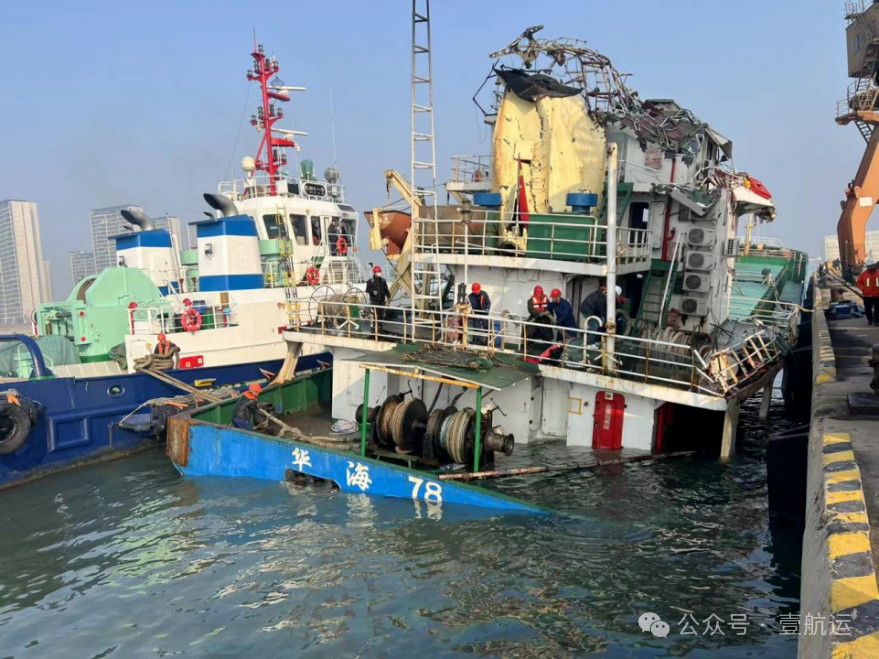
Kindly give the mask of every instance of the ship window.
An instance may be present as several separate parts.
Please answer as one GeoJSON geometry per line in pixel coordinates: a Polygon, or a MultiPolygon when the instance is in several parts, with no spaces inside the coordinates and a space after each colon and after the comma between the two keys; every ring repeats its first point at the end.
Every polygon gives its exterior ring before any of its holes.
{"type": "Polygon", "coordinates": [[[307,245],[307,239],[306,216],[295,214],[290,214],[290,222],[292,227],[295,244],[300,245],[307,245]]]}
{"type": "Polygon", "coordinates": [[[287,186],[288,188],[288,193],[294,195],[300,195],[299,182],[288,182],[287,186]]]}
{"type": "Polygon", "coordinates": [[[355,234],[356,224],[354,220],[342,220],[341,223],[343,229],[342,233],[345,238],[347,243],[350,245],[354,244],[354,238],[355,234]]]}
{"type": "Polygon", "coordinates": [[[281,231],[278,221],[278,216],[274,214],[268,215],[269,214],[263,216],[263,220],[265,225],[268,239],[275,239],[280,237],[281,231]]]}
{"type": "Polygon", "coordinates": [[[319,217],[316,216],[311,218],[312,240],[314,245],[320,245],[322,238],[322,233],[320,221],[319,217]]]}

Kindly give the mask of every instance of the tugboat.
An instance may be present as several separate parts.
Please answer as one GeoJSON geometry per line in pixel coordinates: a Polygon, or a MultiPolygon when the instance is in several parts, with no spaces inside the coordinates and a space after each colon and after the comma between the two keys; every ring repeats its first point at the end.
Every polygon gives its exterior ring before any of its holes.
{"type": "MultiPolygon", "coordinates": [[[[484,118],[494,131],[490,155],[455,157],[446,193],[457,203],[439,205],[435,178],[429,38],[413,42],[412,164],[409,182],[390,170],[385,179],[400,189],[410,208],[379,208],[372,215],[371,245],[383,247],[397,270],[394,299],[386,305],[320,304],[315,315],[294,312],[284,337],[295,355],[305,346],[320,345],[334,353],[334,365],[321,397],[333,418],[357,423],[361,433],[347,454],[313,442],[300,430],[286,439],[220,428],[200,414],[178,417],[168,452],[183,474],[228,474],[294,480],[303,476],[332,480],[344,490],[440,502],[459,480],[542,472],[559,467],[521,464],[535,446],[553,446],[558,456],[591,450],[592,457],[659,456],[694,449],[727,458],[733,453],[740,402],[763,390],[766,412],[773,380],[796,343],[799,299],[790,298],[789,283],[802,289],[806,259],[799,252],[775,253],[776,264],[763,263],[736,235],[741,216],[771,222],[777,214],[769,192],[758,179],[731,166],[732,142],[672,99],[642,100],[607,58],[576,39],[542,40],[537,25],[491,56],[492,99],[484,118]],[[225,449],[232,442],[241,449],[227,465],[225,449]],[[755,270],[760,278],[756,286],[744,285],[755,270]]],[[[478,496],[455,489],[455,500],[506,508],[508,502],[485,503],[492,491],[477,488],[478,496]]],[[[413,12],[413,35],[429,23],[429,9],[413,12]]]]}
{"type": "MultiPolygon", "coordinates": [[[[253,67],[246,76],[260,87],[261,103],[251,122],[262,137],[255,157],[243,158],[244,179],[219,183],[218,192],[205,195],[211,218],[196,222],[197,248],[180,251],[167,230],[157,228],[144,212],[122,211],[133,231],[110,238],[116,242],[118,264],[78,283],[66,301],[41,305],[34,315],[34,340],[19,335],[3,337],[8,343],[1,392],[8,401],[0,411],[0,487],[80,462],[125,453],[161,438],[169,415],[214,397],[194,392],[293,376],[282,369],[287,348],[280,331],[287,326],[289,314],[315,300],[333,296],[355,301],[363,297],[363,267],[356,252],[358,212],[345,201],[339,171],[329,167],[323,180],[316,179],[311,161],[303,161],[296,176],[288,175],[286,149],[299,148],[293,137],[302,133],[277,127],[284,114],[280,107],[298,88],[285,86],[279,79],[280,64],[259,45],[253,51],[253,67]],[[160,333],[179,350],[177,367],[159,374],[138,368],[155,353],[160,333]]],[[[325,366],[332,358],[322,347],[307,350],[295,368],[301,371],[325,366]]]]}

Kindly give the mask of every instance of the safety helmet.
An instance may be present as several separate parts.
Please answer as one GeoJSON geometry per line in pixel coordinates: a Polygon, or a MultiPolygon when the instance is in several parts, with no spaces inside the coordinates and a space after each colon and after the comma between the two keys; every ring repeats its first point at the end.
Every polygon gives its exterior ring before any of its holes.
{"type": "Polygon", "coordinates": [[[252,383],[248,388],[251,393],[256,394],[260,394],[263,390],[261,385],[258,383],[252,383]]]}
{"type": "Polygon", "coordinates": [[[617,296],[621,296],[623,292],[621,287],[616,285],[615,290],[617,296]]]}
{"type": "Polygon", "coordinates": [[[876,260],[873,258],[867,258],[865,262],[866,267],[871,267],[876,265],[876,260]]]}
{"type": "Polygon", "coordinates": [[[542,296],[544,295],[544,291],[542,287],[543,286],[538,285],[534,287],[533,295],[536,296],[542,296]]]}
{"type": "Polygon", "coordinates": [[[373,273],[376,274],[381,274],[382,271],[380,267],[378,266],[374,266],[373,269],[373,273]]]}
{"type": "Polygon", "coordinates": [[[472,292],[477,294],[481,292],[481,286],[479,282],[474,282],[471,288],[472,292]]]}
{"type": "Polygon", "coordinates": [[[552,298],[561,297],[562,293],[559,288],[555,288],[551,291],[550,296],[552,298]]]}
{"type": "Polygon", "coordinates": [[[166,335],[163,333],[159,333],[157,337],[158,339],[158,341],[162,342],[166,340],[166,335]]]}

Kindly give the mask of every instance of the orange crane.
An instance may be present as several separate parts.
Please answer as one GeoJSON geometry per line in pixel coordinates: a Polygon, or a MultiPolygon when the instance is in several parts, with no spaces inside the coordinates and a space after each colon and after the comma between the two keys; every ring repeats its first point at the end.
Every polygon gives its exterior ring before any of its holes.
{"type": "Polygon", "coordinates": [[[846,189],[837,231],[842,273],[849,278],[862,267],[867,256],[866,243],[866,226],[874,207],[879,199],[879,160],[877,152],[879,145],[879,131],[875,130],[879,122],[879,37],[875,26],[879,17],[879,4],[871,3],[868,8],[866,0],[847,0],[845,7],[847,52],[848,56],[848,76],[854,79],[848,88],[846,99],[838,103],[836,122],[841,125],[855,124],[867,143],[858,171],[846,189]]]}

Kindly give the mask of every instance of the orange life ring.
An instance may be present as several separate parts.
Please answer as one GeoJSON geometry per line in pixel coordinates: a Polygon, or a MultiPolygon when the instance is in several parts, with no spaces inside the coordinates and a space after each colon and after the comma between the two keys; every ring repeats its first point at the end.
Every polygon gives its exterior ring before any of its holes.
{"type": "Polygon", "coordinates": [[[312,286],[318,285],[320,281],[320,274],[318,270],[313,266],[309,266],[306,272],[306,280],[309,285],[312,286]]]}
{"type": "Polygon", "coordinates": [[[347,251],[348,244],[344,236],[340,236],[336,243],[336,250],[339,255],[346,255],[347,251]]]}
{"type": "Polygon", "coordinates": [[[188,332],[197,332],[202,326],[203,320],[201,314],[195,309],[189,307],[181,314],[181,324],[184,330],[188,332]]]}

